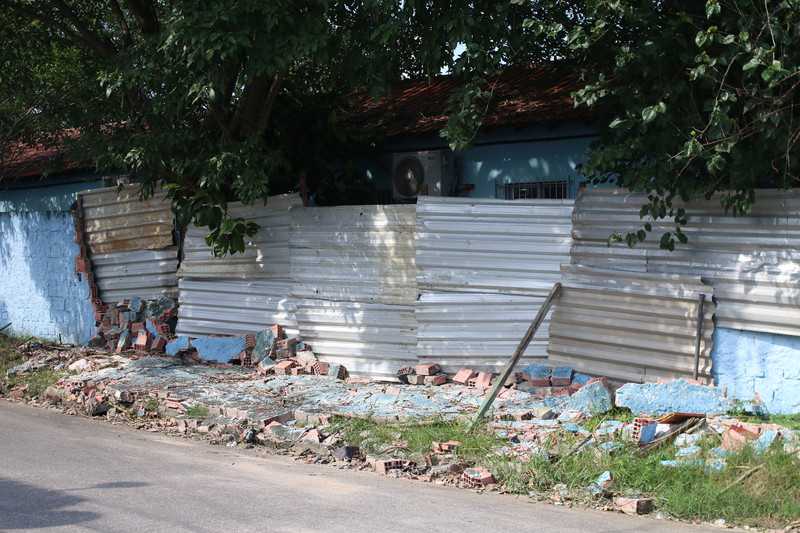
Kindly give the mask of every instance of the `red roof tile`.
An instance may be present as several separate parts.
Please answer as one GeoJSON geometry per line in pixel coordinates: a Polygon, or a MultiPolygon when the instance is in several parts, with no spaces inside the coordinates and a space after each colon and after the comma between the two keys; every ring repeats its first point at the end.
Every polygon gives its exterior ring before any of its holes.
{"type": "MultiPolygon", "coordinates": [[[[517,67],[507,70],[487,83],[487,88],[493,91],[491,103],[483,122],[485,127],[508,126],[520,126],[528,124],[555,121],[589,119],[590,115],[585,108],[575,108],[570,94],[582,86],[577,76],[542,67],[517,67]]],[[[345,118],[345,124],[352,127],[377,129],[387,136],[424,133],[440,129],[447,123],[446,111],[449,97],[460,82],[452,76],[439,76],[430,81],[407,81],[397,84],[387,96],[376,99],[363,95],[356,98],[352,108],[345,118]]]]}
{"type": "MultiPolygon", "coordinates": [[[[63,150],[60,142],[57,138],[52,144],[32,144],[16,143],[10,147],[0,160],[0,177],[20,179],[39,176],[46,172],[62,172],[91,166],[90,163],[70,160],[64,157],[63,150]]],[[[66,138],[73,138],[77,136],[77,130],[65,130],[62,135],[66,138]]]]}

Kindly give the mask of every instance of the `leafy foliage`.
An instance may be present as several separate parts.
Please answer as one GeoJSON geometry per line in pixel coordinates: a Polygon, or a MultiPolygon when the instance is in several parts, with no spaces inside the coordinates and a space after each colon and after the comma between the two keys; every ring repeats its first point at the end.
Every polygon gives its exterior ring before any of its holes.
{"type": "MultiPolygon", "coordinates": [[[[346,132],[341,119],[348,97],[358,90],[378,96],[399,79],[435,76],[444,69],[463,79],[463,87],[451,97],[450,120],[442,135],[455,150],[469,146],[493,100],[491,76],[511,65],[555,64],[582,75],[586,86],[575,94],[577,104],[593,108],[602,133],[583,171],[597,181],[613,179],[626,188],[651,193],[642,217],[672,219],[676,228],[661,237],[661,245],[669,249],[686,240],[681,202],[723,191],[723,204],[735,213],[749,212],[757,186],[791,187],[798,177],[797,144],[800,134],[796,116],[798,73],[799,0],[756,2],[749,0],[645,0],[625,3],[618,0],[481,0],[444,2],[381,0],[210,0],[200,4],[186,0],[9,0],[1,5],[0,141],[3,154],[17,141],[64,143],[83,161],[89,156],[102,169],[127,172],[143,182],[146,195],[159,183],[167,188],[180,222],[207,225],[215,253],[240,252],[253,226],[228,216],[228,201],[256,202],[292,188],[303,175],[328,185],[329,202],[337,198],[337,177],[358,152],[375,144],[376,132],[346,132]],[[63,139],[64,130],[81,133],[63,139]]],[[[646,239],[652,228],[645,222],[641,230],[624,237],[631,245],[646,239]]]]}

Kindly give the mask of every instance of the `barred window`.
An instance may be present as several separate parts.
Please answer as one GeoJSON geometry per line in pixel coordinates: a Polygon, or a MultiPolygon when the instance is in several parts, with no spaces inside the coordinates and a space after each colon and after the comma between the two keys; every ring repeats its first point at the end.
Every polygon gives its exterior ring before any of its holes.
{"type": "Polygon", "coordinates": [[[496,186],[496,197],[507,200],[528,199],[564,199],[568,198],[569,188],[568,180],[561,181],[520,182],[514,183],[498,183],[496,186]]]}

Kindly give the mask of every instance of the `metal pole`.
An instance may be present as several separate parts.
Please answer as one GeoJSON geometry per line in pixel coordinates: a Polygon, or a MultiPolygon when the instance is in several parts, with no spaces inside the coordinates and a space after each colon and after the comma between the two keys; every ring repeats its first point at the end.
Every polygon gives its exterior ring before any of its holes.
{"type": "Polygon", "coordinates": [[[693,376],[696,381],[699,376],[699,368],[701,344],[702,338],[704,314],[705,293],[699,294],[699,299],[697,309],[697,322],[694,357],[694,369],[693,376]]]}
{"type": "Polygon", "coordinates": [[[469,429],[470,433],[476,427],[493,403],[501,388],[511,374],[514,368],[525,351],[547,314],[552,304],[555,297],[559,295],[561,288],[561,283],[556,282],[545,300],[542,304],[524,336],[521,340],[505,369],[497,379],[488,397],[484,399],[469,429]]]}

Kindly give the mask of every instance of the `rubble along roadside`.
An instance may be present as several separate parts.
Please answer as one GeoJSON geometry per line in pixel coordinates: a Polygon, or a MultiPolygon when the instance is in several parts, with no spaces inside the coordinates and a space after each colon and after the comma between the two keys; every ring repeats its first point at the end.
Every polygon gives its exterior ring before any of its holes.
{"type": "MultiPolygon", "coordinates": [[[[783,419],[784,425],[717,414],[705,416],[643,415],[613,405],[599,413],[567,408],[566,400],[535,401],[521,393],[509,393],[498,401],[492,417],[473,434],[466,431],[466,422],[477,409],[484,391],[459,384],[402,385],[318,376],[260,376],[252,369],[226,365],[188,364],[176,358],[141,356],[29,342],[22,345],[0,335],[1,392],[9,399],[41,406],[58,406],[64,413],[100,417],[142,429],[206,440],[217,445],[264,448],[305,461],[482,490],[509,492],[560,505],[585,505],[632,514],[652,513],[656,517],[764,527],[789,527],[800,519],[800,462],[795,419],[783,419]],[[665,432],[677,427],[684,429],[664,440],[665,432]]],[[[616,397],[648,398],[651,392],[633,388],[616,397]]],[[[674,382],[664,387],[692,387],[685,382],[674,382]]]]}

